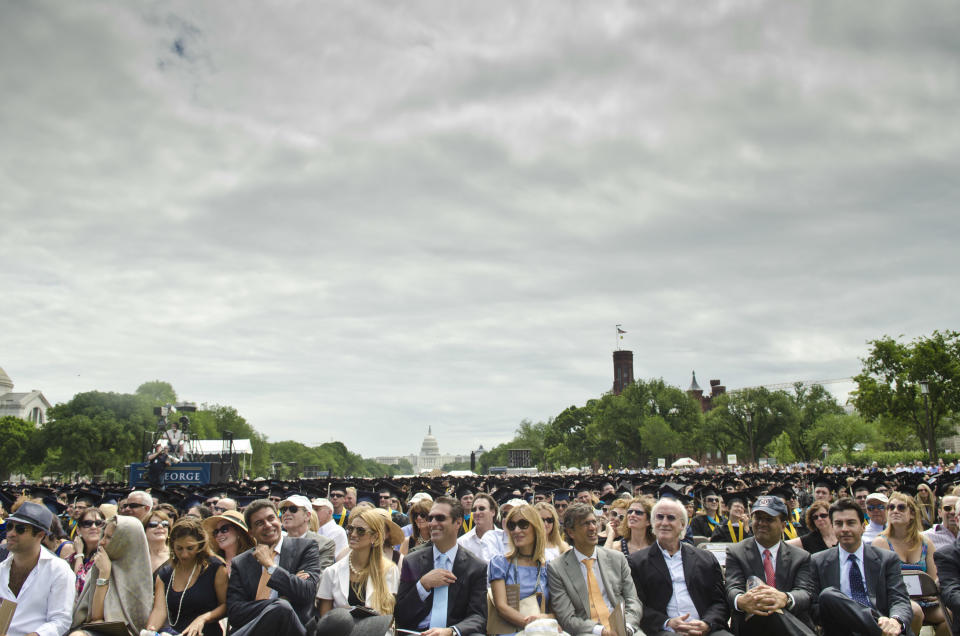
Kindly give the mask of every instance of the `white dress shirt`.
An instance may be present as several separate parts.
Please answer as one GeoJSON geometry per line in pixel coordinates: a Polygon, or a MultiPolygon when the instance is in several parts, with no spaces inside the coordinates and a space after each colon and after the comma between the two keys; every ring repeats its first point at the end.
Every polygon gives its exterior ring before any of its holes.
{"type": "Polygon", "coordinates": [[[475,527],[457,539],[457,544],[466,549],[487,564],[495,555],[502,554],[502,537],[503,531],[495,528],[484,533],[482,537],[478,537],[476,531],[475,527]]]}
{"type": "Polygon", "coordinates": [[[869,544],[878,536],[882,533],[885,528],[885,524],[876,524],[871,519],[868,523],[862,535],[861,539],[862,543],[869,544]]]}
{"type": "Polygon", "coordinates": [[[865,592],[867,589],[863,558],[864,554],[864,545],[862,540],[856,551],[852,553],[837,545],[839,557],[841,592],[849,598],[852,598],[849,577],[850,568],[852,563],[849,558],[851,554],[857,555],[857,565],[860,571],[864,584],[865,592]]]}
{"type": "Polygon", "coordinates": [[[9,579],[14,557],[10,554],[0,565],[0,598],[16,602],[17,606],[6,636],[21,636],[34,632],[42,636],[61,636],[69,631],[73,616],[73,606],[75,598],[75,577],[65,560],[59,558],[49,551],[41,548],[38,563],[30,573],[21,588],[19,596],[15,596],[9,588],[9,579]]]}
{"type": "MultiPolygon", "coordinates": [[[[657,547],[661,551],[671,577],[673,593],[666,607],[666,612],[668,619],[689,614],[688,620],[700,620],[700,615],[688,591],[683,570],[682,553],[682,544],[673,556],[661,547],[658,542],[657,547]]],[[[666,620],[662,629],[669,631],[676,631],[666,625],[666,620]]]]}
{"type": "Polygon", "coordinates": [[[331,519],[318,529],[317,533],[333,540],[335,544],[335,554],[338,555],[348,546],[348,539],[345,530],[340,526],[331,519]]]}
{"type": "Polygon", "coordinates": [[[945,526],[941,524],[935,524],[933,527],[921,533],[930,539],[934,546],[938,551],[947,546],[956,543],[957,537],[945,526]]]}

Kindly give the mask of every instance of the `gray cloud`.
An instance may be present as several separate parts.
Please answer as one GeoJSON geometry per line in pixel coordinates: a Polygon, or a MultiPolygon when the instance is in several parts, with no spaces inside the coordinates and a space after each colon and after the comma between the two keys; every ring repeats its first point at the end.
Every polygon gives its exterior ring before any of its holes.
{"type": "Polygon", "coordinates": [[[834,5],[742,1],[697,5],[613,3],[599,7],[576,2],[271,5],[255,3],[43,4],[7,6],[0,28],[3,85],[0,202],[4,251],[3,365],[20,388],[37,387],[61,402],[82,389],[132,391],[142,380],[166,379],[187,399],[234,405],[273,440],[342,441],[364,454],[415,452],[427,425],[433,425],[445,453],[504,441],[522,418],[542,420],[611,388],[612,325],[624,323],[638,374],[685,386],[691,369],[734,386],[850,376],[871,338],[952,328],[959,308],[950,288],[958,223],[954,208],[960,155],[957,17],[945,1],[903,6],[853,2],[834,5]]]}

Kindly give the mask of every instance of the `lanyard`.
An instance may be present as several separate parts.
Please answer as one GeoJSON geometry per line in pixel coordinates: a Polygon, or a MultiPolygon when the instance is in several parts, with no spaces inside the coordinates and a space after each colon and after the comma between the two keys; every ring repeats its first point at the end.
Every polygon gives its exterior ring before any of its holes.
{"type": "Polygon", "coordinates": [[[797,537],[797,531],[792,523],[787,523],[784,528],[783,534],[787,540],[792,539],[797,537]]]}
{"type": "Polygon", "coordinates": [[[720,521],[719,515],[716,520],[707,514],[706,518],[711,532],[719,525],[720,521]]]}
{"type": "Polygon", "coordinates": [[[474,520],[472,514],[464,515],[464,519],[462,523],[462,528],[465,533],[470,531],[474,526],[474,520]]]}
{"type": "Polygon", "coordinates": [[[349,515],[349,511],[344,508],[343,511],[340,516],[339,520],[337,521],[338,525],[342,527],[345,523],[349,515]]]}
{"type": "Polygon", "coordinates": [[[743,524],[739,522],[737,530],[739,531],[739,540],[734,532],[732,521],[728,521],[727,525],[729,533],[733,542],[737,543],[743,540],[743,524]]]}

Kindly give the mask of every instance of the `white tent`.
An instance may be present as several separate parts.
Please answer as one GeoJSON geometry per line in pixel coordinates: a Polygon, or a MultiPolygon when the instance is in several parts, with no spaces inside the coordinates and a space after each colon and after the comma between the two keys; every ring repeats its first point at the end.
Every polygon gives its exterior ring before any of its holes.
{"type": "MultiPolygon", "coordinates": [[[[206,455],[218,455],[228,453],[227,441],[220,439],[195,439],[190,441],[190,452],[195,454],[206,455]]],[[[253,450],[250,439],[235,439],[233,442],[233,454],[252,455],[253,450]]]]}
{"type": "Polygon", "coordinates": [[[671,464],[671,468],[694,467],[698,467],[701,465],[690,457],[684,457],[677,460],[671,464]]]}

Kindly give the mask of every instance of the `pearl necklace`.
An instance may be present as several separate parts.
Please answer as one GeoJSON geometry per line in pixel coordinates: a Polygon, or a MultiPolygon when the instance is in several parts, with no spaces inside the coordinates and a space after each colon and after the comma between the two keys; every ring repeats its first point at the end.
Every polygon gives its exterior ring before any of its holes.
{"type": "MultiPolygon", "coordinates": [[[[183,600],[189,587],[198,564],[195,562],[180,597],[176,619],[170,622],[171,627],[175,627],[179,621],[181,616],[183,600]]],[[[170,591],[173,586],[176,574],[176,568],[174,568],[171,573],[170,583],[169,584],[166,591],[166,599],[168,618],[172,612],[170,611],[169,600],[170,591]]]]}
{"type": "Polygon", "coordinates": [[[361,576],[364,572],[366,568],[360,569],[355,568],[352,562],[352,550],[348,555],[348,563],[350,571],[357,576],[361,576]]]}

